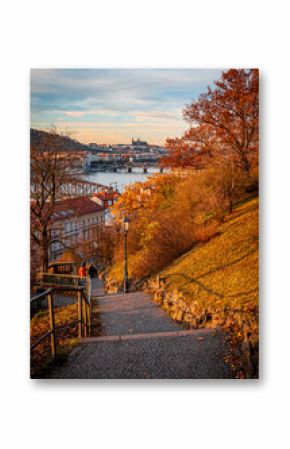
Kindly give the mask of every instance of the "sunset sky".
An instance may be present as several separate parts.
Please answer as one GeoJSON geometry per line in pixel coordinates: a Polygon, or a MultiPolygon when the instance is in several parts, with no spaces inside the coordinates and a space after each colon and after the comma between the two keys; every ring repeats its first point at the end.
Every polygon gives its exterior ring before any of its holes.
{"type": "Polygon", "coordinates": [[[146,139],[149,143],[164,144],[166,138],[179,136],[187,127],[182,117],[182,109],[206,90],[207,85],[212,85],[213,81],[220,78],[222,70],[215,69],[62,69],[32,69],[31,74],[31,128],[47,130],[53,123],[60,130],[67,128],[74,133],[72,137],[84,143],[96,142],[109,144],[124,143],[130,143],[132,138],[146,139]]]}

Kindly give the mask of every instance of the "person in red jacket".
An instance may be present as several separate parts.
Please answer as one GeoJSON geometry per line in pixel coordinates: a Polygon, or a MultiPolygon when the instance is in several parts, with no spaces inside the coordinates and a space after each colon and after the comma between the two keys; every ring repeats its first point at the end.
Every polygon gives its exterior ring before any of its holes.
{"type": "Polygon", "coordinates": [[[82,263],[82,264],[79,269],[78,274],[81,277],[86,277],[87,272],[86,265],[85,261],[83,262],[82,263]]]}

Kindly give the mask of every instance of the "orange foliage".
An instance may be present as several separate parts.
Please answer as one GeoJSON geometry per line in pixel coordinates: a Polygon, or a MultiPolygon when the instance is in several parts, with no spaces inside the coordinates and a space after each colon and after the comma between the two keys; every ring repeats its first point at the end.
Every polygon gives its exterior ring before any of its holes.
{"type": "MultiPolygon", "coordinates": [[[[126,215],[131,223],[128,239],[128,253],[131,258],[130,269],[130,278],[137,278],[156,272],[190,249],[198,242],[205,242],[215,235],[217,227],[223,220],[225,215],[232,212],[234,203],[243,198],[246,192],[257,190],[258,182],[258,70],[231,70],[223,73],[221,81],[215,81],[216,89],[210,89],[197,100],[184,108],[184,117],[191,123],[191,128],[180,138],[166,140],[170,154],[162,160],[162,165],[180,169],[168,174],[152,176],[144,183],[137,183],[126,189],[112,209],[116,222],[120,224],[126,215]]],[[[121,261],[123,257],[123,248],[120,244],[115,253],[115,262],[121,261]]]]}
{"type": "Polygon", "coordinates": [[[185,119],[190,123],[190,129],[180,138],[166,140],[169,151],[169,155],[162,160],[162,165],[173,168],[179,168],[192,167],[198,169],[202,168],[217,155],[222,155],[233,160],[248,172],[258,158],[259,110],[259,75],[257,69],[246,70],[242,69],[231,69],[223,73],[221,80],[215,82],[216,89],[208,88],[208,92],[199,96],[198,100],[186,106],[183,112],[185,119]]]}
{"type": "Polygon", "coordinates": [[[210,240],[210,238],[214,236],[217,230],[218,225],[216,221],[215,223],[208,224],[201,226],[195,230],[194,235],[195,241],[198,242],[204,243],[210,240]]]}

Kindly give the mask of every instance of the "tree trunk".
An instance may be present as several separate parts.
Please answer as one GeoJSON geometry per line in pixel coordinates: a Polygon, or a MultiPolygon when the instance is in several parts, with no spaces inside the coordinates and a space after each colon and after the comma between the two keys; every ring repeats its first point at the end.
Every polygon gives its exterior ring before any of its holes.
{"type": "Polygon", "coordinates": [[[233,211],[233,202],[232,195],[229,195],[228,198],[228,212],[230,215],[233,211]]]}
{"type": "Polygon", "coordinates": [[[46,229],[44,232],[43,230],[41,245],[41,254],[42,268],[42,272],[47,272],[48,268],[48,237],[46,229]]]}
{"type": "Polygon", "coordinates": [[[241,161],[243,169],[245,172],[249,172],[250,168],[250,166],[247,156],[246,158],[246,153],[244,148],[243,148],[239,151],[240,153],[241,161]]]}

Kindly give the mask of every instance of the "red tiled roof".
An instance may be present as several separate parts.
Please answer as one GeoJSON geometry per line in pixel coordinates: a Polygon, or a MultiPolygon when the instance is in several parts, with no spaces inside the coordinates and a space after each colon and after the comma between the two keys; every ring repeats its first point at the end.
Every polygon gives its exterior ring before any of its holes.
{"type": "MultiPolygon", "coordinates": [[[[98,212],[106,210],[101,206],[92,200],[88,197],[82,196],[83,197],[70,198],[58,201],[56,203],[53,214],[52,213],[51,221],[54,222],[66,219],[70,219],[76,216],[80,216],[84,215],[98,212]]],[[[32,212],[31,214],[31,224],[33,225],[39,221],[32,212]]]]}
{"type": "Polygon", "coordinates": [[[89,198],[89,197],[83,196],[82,197],[70,198],[59,201],[56,204],[53,216],[54,221],[63,220],[61,219],[70,218],[76,216],[80,216],[97,212],[104,211],[104,208],[89,198]]]}
{"type": "Polygon", "coordinates": [[[95,197],[97,197],[102,200],[111,200],[113,199],[118,198],[119,195],[120,194],[114,191],[112,192],[108,192],[102,191],[104,192],[96,192],[92,195],[95,197]]]}

